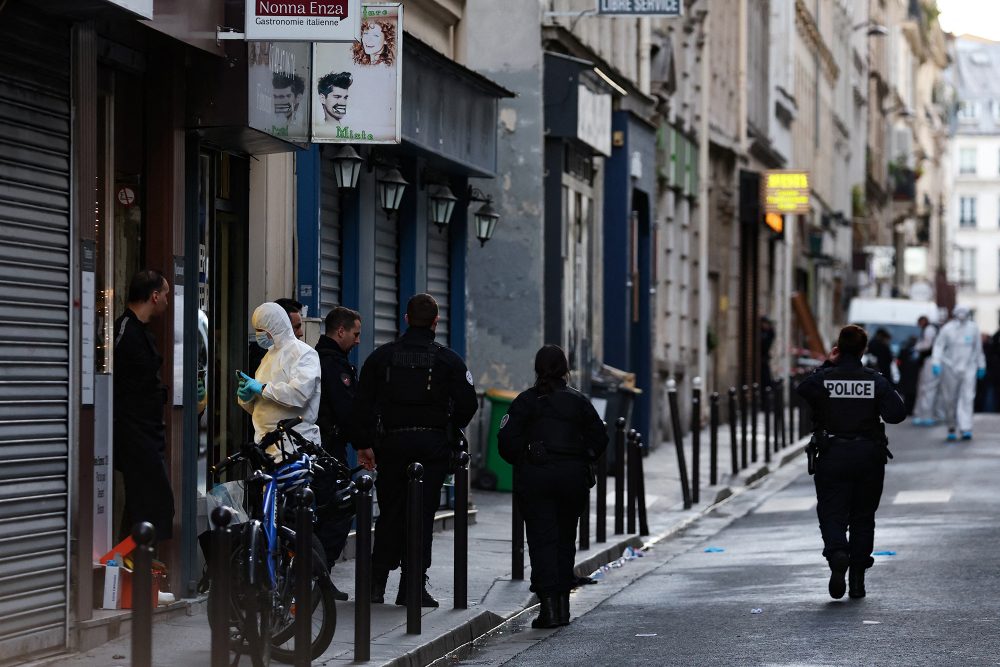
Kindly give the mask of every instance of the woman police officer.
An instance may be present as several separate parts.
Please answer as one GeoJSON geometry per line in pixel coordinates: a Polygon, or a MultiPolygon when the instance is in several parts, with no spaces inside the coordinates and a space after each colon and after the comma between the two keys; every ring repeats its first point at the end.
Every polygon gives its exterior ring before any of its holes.
{"type": "Polygon", "coordinates": [[[603,454],[608,442],[606,427],[590,402],[583,394],[567,386],[568,363],[562,348],[547,344],[539,350],[535,359],[536,384],[516,397],[501,424],[498,440],[500,455],[514,466],[514,494],[525,523],[531,566],[531,589],[539,598],[542,610],[531,625],[536,628],[548,628],[569,624],[569,594],[573,585],[576,530],[582,513],[588,510],[588,488],[592,485],[590,464],[603,454]]]}

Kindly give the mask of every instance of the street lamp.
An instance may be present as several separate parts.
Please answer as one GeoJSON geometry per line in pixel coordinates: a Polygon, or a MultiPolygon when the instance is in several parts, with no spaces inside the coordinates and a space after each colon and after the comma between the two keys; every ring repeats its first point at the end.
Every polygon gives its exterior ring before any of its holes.
{"type": "Polygon", "coordinates": [[[393,167],[382,171],[378,179],[379,195],[380,203],[383,209],[388,213],[398,210],[406,187],[409,183],[403,177],[398,168],[393,167]]]}
{"type": "Polygon", "coordinates": [[[449,222],[458,199],[447,185],[432,185],[428,194],[428,214],[429,218],[438,228],[439,233],[443,232],[444,228],[449,222]]]}
{"type": "Polygon", "coordinates": [[[338,188],[343,189],[352,189],[356,187],[361,169],[363,159],[351,145],[344,145],[334,153],[332,160],[338,188]]]}

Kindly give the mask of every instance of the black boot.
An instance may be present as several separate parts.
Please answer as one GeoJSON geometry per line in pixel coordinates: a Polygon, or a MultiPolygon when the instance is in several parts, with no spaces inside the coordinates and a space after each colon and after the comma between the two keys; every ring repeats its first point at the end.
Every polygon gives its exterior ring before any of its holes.
{"type": "Polygon", "coordinates": [[[865,585],[864,581],[866,568],[862,566],[858,566],[852,565],[849,570],[849,598],[856,599],[864,598],[866,595],[865,585]]]}
{"type": "Polygon", "coordinates": [[[845,576],[849,566],[849,556],[844,552],[834,552],[828,559],[831,572],[828,589],[832,598],[839,599],[843,597],[846,591],[846,587],[845,576]]]}
{"type": "Polygon", "coordinates": [[[372,604],[383,604],[386,586],[389,573],[387,570],[373,570],[371,586],[371,595],[370,599],[372,604]]]}
{"type": "Polygon", "coordinates": [[[557,625],[562,626],[568,625],[570,621],[570,612],[569,593],[561,593],[556,597],[557,604],[555,616],[555,621],[557,625]]]}
{"type": "Polygon", "coordinates": [[[335,600],[340,601],[346,601],[350,598],[347,593],[342,591],[331,581],[331,585],[333,589],[333,596],[335,600]]]}
{"type": "MultiPolygon", "coordinates": [[[[440,607],[438,601],[430,595],[427,589],[428,576],[424,574],[421,596],[421,607],[432,608],[440,607]]],[[[406,574],[404,571],[400,579],[400,584],[395,604],[401,606],[407,605],[406,582],[406,574]]]]}
{"type": "MultiPolygon", "coordinates": [[[[539,595],[540,607],[539,615],[533,620],[531,624],[534,629],[544,629],[558,627],[557,613],[560,596],[548,594],[549,595],[539,595]]],[[[567,605],[567,614],[568,612],[568,603],[567,605]]]]}

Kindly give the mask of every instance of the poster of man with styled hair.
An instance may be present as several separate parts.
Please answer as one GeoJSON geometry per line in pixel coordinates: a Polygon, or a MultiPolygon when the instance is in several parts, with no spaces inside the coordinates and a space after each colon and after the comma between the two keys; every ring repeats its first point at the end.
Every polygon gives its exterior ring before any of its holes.
{"type": "Polygon", "coordinates": [[[309,119],[310,107],[306,88],[310,78],[311,51],[309,43],[275,42],[248,42],[249,126],[283,139],[298,142],[308,142],[310,125],[309,119]]]}
{"type": "Polygon", "coordinates": [[[397,3],[385,4],[366,4],[362,6],[361,40],[350,43],[316,43],[313,47],[313,74],[312,141],[321,143],[392,144],[400,142],[401,53],[403,30],[401,5],[397,3]]]}

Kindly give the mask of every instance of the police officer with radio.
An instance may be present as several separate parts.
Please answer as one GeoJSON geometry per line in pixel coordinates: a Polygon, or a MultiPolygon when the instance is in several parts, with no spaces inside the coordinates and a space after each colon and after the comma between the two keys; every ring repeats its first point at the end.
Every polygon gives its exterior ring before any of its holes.
{"type": "Polygon", "coordinates": [[[376,523],[372,560],[372,603],[383,603],[388,573],[402,564],[404,570],[396,605],[406,605],[405,570],[415,565],[403,562],[406,506],[407,467],[416,461],[423,465],[423,559],[419,566],[424,576],[421,607],[437,607],[438,603],[426,590],[427,570],[431,563],[433,523],[443,484],[459,443],[454,434],[470,422],[478,407],[472,376],[459,354],[434,341],[439,315],[437,302],[428,294],[417,294],[408,301],[405,319],[409,328],[398,340],[379,347],[367,359],[362,367],[355,407],[359,462],[377,465],[377,490],[380,514],[376,523]]]}
{"type": "Polygon", "coordinates": [[[829,592],[834,599],[841,599],[847,590],[845,576],[849,570],[850,598],[865,597],[864,573],[874,562],[871,556],[874,542],[875,514],[882,494],[885,466],[890,455],[883,421],[894,424],[902,422],[906,415],[904,403],[889,381],[875,370],[862,367],[861,358],[868,344],[868,336],[862,327],[850,325],[842,329],[828,361],[799,385],[797,392],[811,407],[815,426],[812,458],[815,454],[815,483],[817,494],[817,512],[824,544],[823,555],[827,558],[830,569],[829,592]]]}

